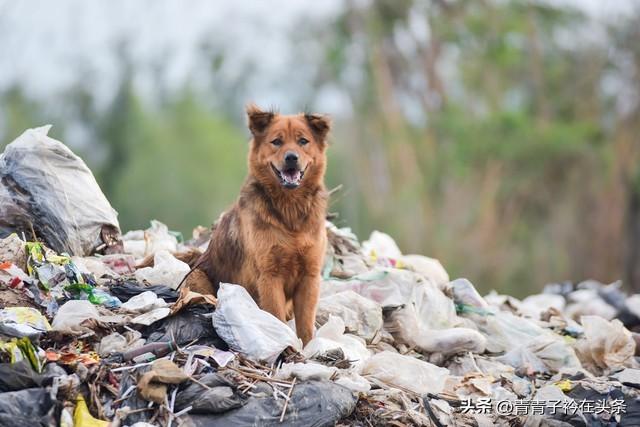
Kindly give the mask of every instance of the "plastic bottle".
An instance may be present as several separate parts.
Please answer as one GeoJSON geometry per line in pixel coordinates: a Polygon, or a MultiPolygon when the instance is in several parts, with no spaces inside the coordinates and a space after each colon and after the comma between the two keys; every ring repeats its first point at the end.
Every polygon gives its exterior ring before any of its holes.
{"type": "Polygon", "coordinates": [[[147,344],[141,347],[123,353],[123,361],[132,361],[136,363],[140,363],[152,361],[160,357],[162,357],[176,350],[178,348],[174,340],[169,342],[159,342],[147,344]]]}

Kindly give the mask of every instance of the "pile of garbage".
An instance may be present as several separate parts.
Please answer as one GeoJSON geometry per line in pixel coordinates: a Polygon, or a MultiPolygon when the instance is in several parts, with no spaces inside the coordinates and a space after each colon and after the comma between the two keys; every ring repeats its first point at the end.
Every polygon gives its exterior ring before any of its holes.
{"type": "Polygon", "coordinates": [[[439,261],[419,255],[404,255],[390,236],[377,231],[362,243],[350,230],[327,223],[328,242],[314,338],[303,348],[292,321],[286,325],[258,307],[242,286],[222,283],[217,296],[199,294],[181,284],[190,270],[180,255],[206,248],[208,231],[200,226],[188,242],[156,220],[148,229],[120,233],[117,217],[83,162],[61,143],[46,136],[48,128],[30,129],[7,147],[0,161],[0,426],[227,426],[232,425],[485,426],[640,425],[640,371],[636,354],[637,329],[640,325],[640,295],[625,295],[620,283],[606,285],[593,281],[547,285],[542,293],[521,300],[493,292],[483,298],[468,279],[451,280],[439,261]]]}

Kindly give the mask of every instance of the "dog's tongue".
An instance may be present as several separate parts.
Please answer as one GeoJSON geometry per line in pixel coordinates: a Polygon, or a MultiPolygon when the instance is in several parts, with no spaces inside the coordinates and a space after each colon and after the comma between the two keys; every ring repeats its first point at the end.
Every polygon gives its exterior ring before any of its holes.
{"type": "Polygon", "coordinates": [[[285,182],[291,184],[296,184],[300,181],[301,177],[301,171],[293,169],[291,170],[287,170],[283,173],[283,177],[285,182]]]}

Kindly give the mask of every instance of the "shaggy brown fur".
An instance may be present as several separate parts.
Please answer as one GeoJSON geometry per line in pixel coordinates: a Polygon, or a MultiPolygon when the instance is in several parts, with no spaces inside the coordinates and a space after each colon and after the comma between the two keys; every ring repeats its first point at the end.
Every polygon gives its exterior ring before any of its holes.
{"type": "Polygon", "coordinates": [[[231,209],[223,214],[214,228],[208,248],[198,262],[198,268],[205,272],[216,292],[220,282],[236,283],[245,287],[261,308],[271,313],[284,322],[293,314],[296,321],[297,334],[305,344],[312,338],[319,290],[321,272],[327,238],[324,224],[327,207],[327,193],[323,182],[326,166],[326,138],[331,124],[326,117],[313,114],[282,115],[250,105],[247,109],[249,128],[252,134],[248,159],[249,172],[238,199],[231,209]]]}

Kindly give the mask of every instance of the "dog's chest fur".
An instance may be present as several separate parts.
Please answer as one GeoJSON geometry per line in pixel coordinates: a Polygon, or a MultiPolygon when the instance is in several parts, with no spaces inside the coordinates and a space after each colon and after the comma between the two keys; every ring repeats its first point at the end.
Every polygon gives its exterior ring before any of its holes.
{"type": "Polygon", "coordinates": [[[326,246],[326,233],[324,223],[326,208],[326,195],[322,187],[310,192],[300,192],[285,199],[272,198],[267,190],[253,182],[247,182],[243,188],[240,198],[233,208],[222,216],[215,228],[208,251],[211,258],[211,269],[207,272],[215,286],[220,282],[241,283],[258,302],[259,300],[257,286],[259,277],[270,277],[282,284],[287,299],[291,298],[297,286],[301,284],[306,277],[320,274],[326,246]]]}

